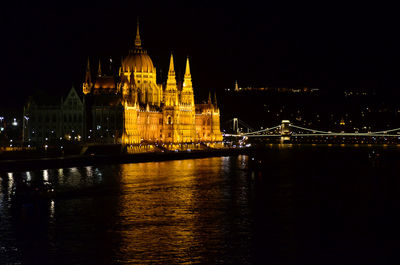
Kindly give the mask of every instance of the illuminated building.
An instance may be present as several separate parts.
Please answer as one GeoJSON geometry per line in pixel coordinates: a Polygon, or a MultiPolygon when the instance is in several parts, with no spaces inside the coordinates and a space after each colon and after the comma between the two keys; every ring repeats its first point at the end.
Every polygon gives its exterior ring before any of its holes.
{"type": "Polygon", "coordinates": [[[171,53],[168,76],[165,84],[157,84],[156,68],[146,50],[142,48],[138,25],[137,30],[134,48],[130,50],[128,55],[122,60],[117,76],[103,75],[100,63],[96,77],[92,80],[89,61],[88,61],[85,80],[83,84],[83,91],[86,103],[86,124],[87,138],[97,142],[100,135],[103,142],[108,142],[128,144],[155,143],[169,143],[173,144],[180,143],[216,142],[222,141],[222,135],[220,129],[220,115],[216,100],[211,101],[211,95],[207,104],[195,104],[189,60],[186,60],[186,67],[182,85],[178,86],[177,78],[174,65],[173,55],[171,53]]]}

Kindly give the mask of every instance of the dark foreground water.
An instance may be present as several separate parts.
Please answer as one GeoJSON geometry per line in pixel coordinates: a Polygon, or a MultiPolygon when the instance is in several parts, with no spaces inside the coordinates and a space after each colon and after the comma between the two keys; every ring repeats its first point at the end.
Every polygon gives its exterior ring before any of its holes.
{"type": "Polygon", "coordinates": [[[258,153],[253,156],[223,157],[163,162],[80,167],[23,172],[1,173],[0,178],[0,264],[209,264],[400,264],[400,149],[345,147],[300,147],[280,146],[258,153]],[[33,187],[40,187],[44,183],[49,183],[56,190],[55,198],[19,196],[33,187]]]}

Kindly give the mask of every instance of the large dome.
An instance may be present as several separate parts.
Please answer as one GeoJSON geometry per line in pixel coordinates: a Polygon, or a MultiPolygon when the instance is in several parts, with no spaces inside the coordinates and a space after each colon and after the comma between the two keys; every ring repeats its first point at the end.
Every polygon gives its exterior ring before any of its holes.
{"type": "Polygon", "coordinates": [[[139,20],[137,24],[137,29],[135,43],[135,48],[129,52],[128,56],[123,59],[122,64],[122,70],[127,71],[129,67],[130,72],[131,71],[142,72],[155,72],[153,64],[151,59],[147,53],[146,50],[142,49],[141,45],[141,41],[139,31],[139,20]]]}
{"type": "Polygon", "coordinates": [[[122,67],[124,71],[128,71],[128,66],[131,71],[133,70],[139,72],[153,72],[154,68],[153,63],[149,55],[143,50],[136,50],[132,52],[129,55],[123,59],[122,63],[122,67]]]}

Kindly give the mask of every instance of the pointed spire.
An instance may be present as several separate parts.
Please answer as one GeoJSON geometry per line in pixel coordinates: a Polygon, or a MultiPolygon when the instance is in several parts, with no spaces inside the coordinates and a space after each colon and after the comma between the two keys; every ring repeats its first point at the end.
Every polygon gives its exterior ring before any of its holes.
{"type": "Polygon", "coordinates": [[[192,87],[192,80],[190,72],[189,59],[190,58],[187,58],[185,74],[184,77],[183,90],[190,90],[192,93],[193,88],[192,87]]]}
{"type": "Polygon", "coordinates": [[[184,78],[184,80],[181,95],[181,103],[187,105],[194,106],[194,99],[192,81],[191,75],[190,73],[189,58],[187,58],[186,67],[184,78]]]}
{"type": "Polygon", "coordinates": [[[215,90],[214,95],[214,106],[217,107],[217,95],[215,90]]]}
{"type": "Polygon", "coordinates": [[[83,92],[85,95],[91,92],[92,83],[91,80],[90,62],[89,57],[88,58],[86,72],[85,78],[85,82],[83,84],[83,92]]]}
{"type": "Polygon", "coordinates": [[[171,75],[169,74],[175,75],[174,66],[173,55],[171,51],[170,63],[169,67],[169,71],[168,74],[171,75]]]}
{"type": "Polygon", "coordinates": [[[98,71],[98,75],[97,73],[98,77],[100,77],[102,76],[101,66],[101,62],[99,58],[98,71]]]}
{"type": "Polygon", "coordinates": [[[174,65],[173,56],[171,52],[170,63],[168,74],[167,83],[168,89],[171,89],[176,90],[176,78],[175,74],[174,65]]]}
{"type": "Polygon", "coordinates": [[[139,30],[139,17],[137,17],[137,29],[135,41],[135,47],[136,49],[140,49],[141,47],[141,42],[139,30]]]}
{"type": "Polygon", "coordinates": [[[90,65],[90,61],[88,56],[87,65],[86,72],[85,81],[87,84],[91,84],[91,80],[90,65]]]}
{"type": "Polygon", "coordinates": [[[178,95],[176,79],[174,68],[173,56],[171,52],[170,64],[168,74],[166,87],[165,92],[165,102],[166,106],[174,106],[178,105],[178,95]]]}
{"type": "Polygon", "coordinates": [[[211,97],[211,91],[209,91],[208,104],[212,104],[211,97]]]}
{"type": "Polygon", "coordinates": [[[189,62],[189,57],[187,57],[186,67],[185,72],[185,78],[187,76],[191,76],[189,62]]]}

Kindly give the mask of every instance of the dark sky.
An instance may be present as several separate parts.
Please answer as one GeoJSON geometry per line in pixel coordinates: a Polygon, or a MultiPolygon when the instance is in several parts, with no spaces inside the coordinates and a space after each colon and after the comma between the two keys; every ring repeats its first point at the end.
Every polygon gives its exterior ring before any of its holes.
{"type": "Polygon", "coordinates": [[[80,89],[87,57],[90,56],[93,68],[97,68],[97,59],[111,56],[118,61],[133,46],[136,26],[136,16],[140,17],[142,44],[148,51],[158,70],[167,71],[170,52],[174,53],[177,72],[182,75],[186,55],[190,56],[195,93],[204,98],[208,90],[221,90],[233,86],[235,79],[243,86],[314,87],[330,90],[357,88],[388,92],[399,90],[400,66],[399,16],[395,7],[382,4],[376,1],[374,5],[365,3],[358,4],[334,3],[292,3],[284,1],[253,1],[227,2],[208,1],[184,2],[164,1],[160,3],[139,4],[134,1],[124,2],[117,1],[74,4],[68,1],[53,1],[53,3],[31,3],[19,2],[3,7],[1,21],[3,56],[1,66],[3,90],[8,99],[2,106],[22,106],[27,97],[39,89],[55,94],[63,94],[73,85],[80,89]]]}

